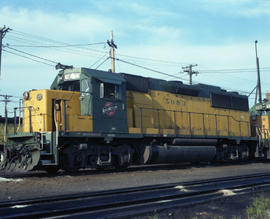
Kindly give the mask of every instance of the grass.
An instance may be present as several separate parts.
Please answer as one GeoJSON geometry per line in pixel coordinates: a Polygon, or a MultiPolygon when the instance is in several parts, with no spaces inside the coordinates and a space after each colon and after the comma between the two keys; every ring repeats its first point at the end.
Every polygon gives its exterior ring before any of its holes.
{"type": "Polygon", "coordinates": [[[148,216],[148,219],[159,219],[159,217],[157,213],[153,213],[153,214],[148,216]]]}
{"type": "Polygon", "coordinates": [[[270,218],[270,198],[265,198],[264,195],[259,196],[261,197],[257,197],[253,199],[253,201],[250,206],[247,207],[246,212],[249,219],[259,219],[270,218]]]}

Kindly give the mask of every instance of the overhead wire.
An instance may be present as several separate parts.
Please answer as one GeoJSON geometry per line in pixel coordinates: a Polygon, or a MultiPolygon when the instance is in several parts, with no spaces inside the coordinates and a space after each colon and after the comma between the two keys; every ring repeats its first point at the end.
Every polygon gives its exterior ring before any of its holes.
{"type": "Polygon", "coordinates": [[[141,68],[147,70],[160,74],[171,77],[187,81],[189,81],[181,77],[170,74],[156,70],[143,66],[133,63],[117,58],[115,58],[115,60],[128,64],[141,68]]]}
{"type": "MultiPolygon", "coordinates": [[[[16,30],[13,30],[9,32],[20,36],[24,36],[33,38],[39,41],[45,41],[46,43],[51,42],[59,44],[61,44],[61,46],[47,45],[33,45],[34,48],[35,47],[41,47],[48,48],[53,47],[55,48],[60,47],[58,48],[65,47],[72,47],[73,45],[66,43],[50,39],[46,37],[40,36],[35,35],[16,30]]],[[[132,59],[136,59],[140,60],[144,62],[159,62],[157,63],[162,64],[177,65],[178,66],[182,64],[186,64],[187,63],[172,61],[157,59],[142,57],[133,56],[125,54],[118,53],[118,56],[121,56],[126,57],[132,59]]],[[[236,68],[232,69],[202,69],[201,68],[200,73],[207,74],[209,74],[213,72],[213,74],[219,74],[220,71],[224,72],[224,71],[229,74],[233,71],[236,73],[240,73],[240,71],[250,71],[257,70],[254,68],[236,68]]],[[[106,43],[104,42],[100,42],[96,43],[92,43],[88,45],[103,44],[106,45],[106,43]]],[[[261,70],[270,70],[270,67],[262,67],[261,70]]],[[[99,50],[90,49],[91,51],[101,53],[99,52],[103,52],[99,50]]],[[[86,45],[88,44],[74,44],[74,46],[78,45],[86,45]]],[[[25,46],[28,47],[32,47],[32,46],[25,46]]],[[[25,45],[20,45],[23,46],[25,45]]]]}
{"type": "Polygon", "coordinates": [[[77,44],[61,45],[11,45],[9,46],[16,47],[24,47],[39,48],[56,48],[60,47],[58,48],[65,47],[83,47],[87,46],[96,45],[105,44],[105,42],[101,42],[99,43],[95,43],[81,44],[77,44]]]}
{"type": "MultiPolygon", "coordinates": [[[[47,45],[35,45],[31,46],[25,45],[25,47],[36,47],[51,48],[49,47],[55,48],[59,48],[72,47],[73,45],[58,41],[53,40],[48,38],[35,35],[27,33],[21,31],[13,30],[12,32],[18,35],[23,36],[31,37],[40,41],[45,41],[46,43],[51,42],[62,44],[61,46],[47,45]]],[[[233,69],[204,69],[200,70],[200,73],[205,74],[220,74],[224,73],[232,74],[234,73],[236,74],[243,73],[239,71],[246,71],[244,72],[250,71],[254,71],[257,69],[253,68],[237,68],[233,69]]],[[[121,56],[126,57],[130,59],[135,59],[140,60],[143,62],[153,62],[158,64],[162,64],[178,66],[185,63],[180,62],[172,61],[157,59],[141,57],[134,56],[118,53],[118,56],[121,56]]],[[[97,43],[92,43],[91,45],[99,44],[103,44],[106,45],[105,42],[99,42],[97,43]]],[[[98,50],[95,50],[91,49],[91,51],[96,53],[97,52],[99,53],[103,51],[98,50]]],[[[264,67],[260,69],[263,70],[270,70],[270,67],[264,67]]],[[[79,45],[88,45],[86,44],[74,44],[74,46],[79,45]]]]}
{"type": "MultiPolygon", "coordinates": [[[[224,72],[229,72],[233,71],[231,72],[240,71],[253,71],[258,69],[256,68],[236,68],[232,69],[202,69],[199,71],[214,72],[221,72],[226,71],[224,72]]],[[[259,69],[265,70],[263,69],[270,70],[270,67],[262,67],[259,69]]]]}
{"type": "Polygon", "coordinates": [[[107,61],[110,57],[107,57],[103,62],[98,65],[95,69],[97,69],[107,61]]]}
{"type": "MultiPolygon", "coordinates": [[[[104,54],[104,51],[81,47],[70,47],[71,44],[63,43],[59,46],[59,43],[56,43],[54,49],[59,51],[63,53],[88,57],[96,58],[100,56],[100,53],[104,54]]],[[[9,40],[11,37],[11,42],[8,42],[9,45],[18,44],[22,44],[19,42],[21,42],[31,49],[32,47],[41,46],[45,49],[49,49],[51,48],[46,46],[54,46],[51,41],[55,44],[54,40],[49,40],[50,42],[46,41],[48,40],[43,41],[43,38],[36,37],[33,39],[34,38],[29,39],[29,37],[21,39],[23,38],[20,37],[24,37],[26,36],[20,34],[18,38],[18,36],[16,32],[14,37],[14,31],[11,31],[8,38],[9,40]]],[[[99,42],[97,43],[90,43],[93,44],[104,44],[105,47],[105,42],[99,42]]],[[[86,45],[84,44],[75,44],[78,45],[86,45]]]]}
{"type": "MultiPolygon", "coordinates": [[[[161,74],[167,76],[172,77],[186,81],[190,81],[187,79],[185,79],[178,76],[173,75],[163,72],[159,71],[143,66],[129,62],[118,58],[115,58],[115,60],[120,61],[124,63],[132,65],[140,68],[161,74]]],[[[229,88],[227,87],[222,87],[225,89],[229,91],[236,91],[243,94],[248,94],[251,92],[242,90],[229,88]]],[[[192,80],[196,83],[197,83],[199,82],[192,80]]]]}
{"type": "MultiPolygon", "coordinates": [[[[70,45],[69,43],[53,40],[49,38],[26,33],[19,31],[13,30],[13,33],[18,34],[22,36],[26,36],[26,37],[28,36],[29,38],[29,36],[41,42],[45,42],[46,44],[50,43],[59,44],[64,46],[68,46],[70,45]]],[[[76,49],[81,51],[82,50],[86,50],[91,51],[97,53],[103,53],[103,51],[95,49],[82,47],[83,48],[76,48],[76,49]]],[[[98,42],[96,43],[92,43],[92,45],[96,44],[97,45],[101,44],[106,45],[106,43],[104,42],[98,42]]],[[[73,50],[75,49],[74,47],[73,50]]]]}
{"type": "Polygon", "coordinates": [[[188,64],[186,63],[179,62],[173,61],[164,60],[158,59],[148,58],[144,57],[140,57],[128,55],[123,54],[119,53],[118,52],[118,56],[121,56],[132,59],[136,59],[145,61],[160,62],[158,63],[171,64],[169,65],[173,64],[175,65],[188,64]]]}
{"type": "Polygon", "coordinates": [[[7,48],[15,51],[21,53],[26,54],[26,55],[34,57],[42,60],[56,64],[58,63],[58,62],[50,60],[46,58],[41,57],[36,55],[34,55],[30,53],[25,52],[11,47],[7,45],[5,45],[4,48],[7,48]]]}
{"type": "Polygon", "coordinates": [[[1,49],[4,51],[11,54],[21,57],[25,58],[38,63],[45,64],[46,65],[55,67],[55,65],[50,64],[34,59],[33,59],[29,57],[22,55],[9,51],[8,51],[4,49],[1,49]]]}
{"type": "MultiPolygon", "coordinates": [[[[35,35],[14,30],[16,31],[10,31],[13,32],[15,39],[22,40],[25,42],[30,41],[26,44],[33,44],[31,45],[18,45],[14,44],[14,46],[29,47],[29,48],[33,47],[42,48],[56,48],[54,49],[66,48],[70,51],[74,51],[81,52],[84,50],[90,51],[96,53],[104,53],[104,51],[96,50],[88,48],[86,44],[70,44],[54,40],[48,38],[35,35]],[[34,45],[39,42],[45,43],[45,45],[34,45]],[[60,44],[62,45],[52,45],[52,43],[60,44]],[[27,37],[26,40],[20,37],[27,37]],[[76,46],[81,47],[83,48],[76,48],[76,46]]],[[[200,74],[240,74],[257,71],[255,68],[234,68],[232,69],[204,69],[200,70],[200,74]]],[[[174,61],[170,61],[158,59],[140,57],[134,56],[118,53],[118,56],[126,57],[128,59],[135,60],[140,60],[140,62],[149,63],[155,63],[155,65],[159,65],[178,66],[184,63],[174,61]]],[[[150,68],[121,59],[114,59],[121,62],[142,68],[148,70],[171,77],[172,77],[186,81],[188,81],[188,79],[173,75],[150,68]]],[[[95,62],[91,66],[91,67],[96,64],[106,56],[106,53],[95,62]]],[[[270,67],[262,67],[260,71],[270,71],[270,67]]],[[[107,58],[95,68],[97,69],[109,59],[107,58]]],[[[102,42],[98,43],[93,43],[93,45],[103,44],[107,45],[102,42]]],[[[248,80],[247,78],[243,80],[248,80]]],[[[95,53],[95,57],[97,57],[96,55],[95,53]]]]}
{"type": "Polygon", "coordinates": [[[101,57],[95,62],[90,66],[90,68],[94,66],[95,65],[104,58],[107,54],[108,53],[105,54],[101,57]]]}

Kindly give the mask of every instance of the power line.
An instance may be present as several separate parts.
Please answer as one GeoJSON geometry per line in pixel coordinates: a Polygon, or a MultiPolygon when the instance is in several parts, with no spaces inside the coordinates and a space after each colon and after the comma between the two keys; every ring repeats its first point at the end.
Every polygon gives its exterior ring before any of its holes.
{"type": "MultiPolygon", "coordinates": [[[[72,51],[72,54],[74,54],[86,56],[86,55],[89,56],[91,55],[93,58],[93,54],[92,53],[101,53],[101,51],[97,51],[89,48],[88,49],[84,48],[75,48],[69,47],[69,48],[64,45],[65,46],[57,47],[53,47],[57,50],[66,53],[70,54],[72,51]],[[87,53],[90,52],[92,52],[91,53],[87,53]]],[[[42,43],[39,41],[27,40],[17,37],[13,36],[9,36],[9,40],[11,37],[11,40],[20,41],[18,42],[23,41],[25,43],[31,44],[27,46],[32,47],[38,46],[40,45],[36,45],[42,43]],[[16,39],[13,39],[14,38],[16,39]]],[[[45,49],[47,45],[44,45],[43,49],[44,47],[45,49]]],[[[97,57],[96,54],[95,57],[97,57]]],[[[10,42],[9,44],[11,45],[10,42]]],[[[46,44],[48,43],[44,43],[46,44]]],[[[48,48],[50,48],[49,46],[48,48]]]]}
{"type": "MultiPolygon", "coordinates": [[[[45,41],[46,43],[51,42],[59,44],[63,44],[59,46],[55,45],[21,45],[22,46],[28,47],[32,47],[51,48],[64,48],[73,47],[73,44],[69,44],[62,42],[53,40],[48,38],[35,35],[19,31],[14,30],[10,32],[12,34],[29,37],[36,39],[39,41],[45,41]]],[[[222,74],[218,72],[220,72],[225,73],[226,70],[226,75],[227,74],[240,73],[243,73],[239,71],[245,71],[245,73],[248,71],[252,72],[256,70],[255,68],[236,68],[234,69],[206,69],[200,70],[200,73],[207,74],[222,74]]],[[[133,59],[137,59],[146,62],[155,62],[160,64],[175,65],[179,65],[184,63],[178,62],[165,60],[148,58],[142,57],[133,56],[125,54],[118,53],[118,56],[129,57],[127,58],[133,59]]],[[[78,48],[81,49],[89,50],[96,53],[104,53],[101,51],[88,48],[78,48]]],[[[105,42],[99,42],[97,43],[92,43],[88,45],[103,44],[106,45],[105,42]]],[[[270,70],[270,67],[264,67],[266,68],[261,68],[261,70],[265,69],[266,70],[270,70]]],[[[86,45],[88,44],[74,44],[74,46],[78,45],[86,45]]],[[[12,45],[15,46],[20,46],[20,45],[12,45]]],[[[20,38],[20,39],[25,41],[25,40],[20,38]]],[[[71,50],[74,51],[78,51],[76,50],[71,50]]]]}
{"type": "MultiPolygon", "coordinates": [[[[256,72],[255,68],[254,70],[244,71],[238,71],[232,72],[234,71],[229,72],[231,71],[226,72],[226,71],[221,72],[220,70],[220,72],[218,71],[214,72],[200,71],[201,74],[242,74],[242,75],[246,73],[254,73],[256,72]]],[[[266,69],[261,71],[268,72],[270,71],[270,69],[266,69]]]]}
{"type": "Polygon", "coordinates": [[[39,56],[28,53],[17,49],[11,47],[7,45],[5,45],[4,48],[7,48],[15,51],[18,52],[31,56],[36,58],[41,59],[45,61],[50,62],[56,64],[59,62],[54,61],[44,58],[43,58],[39,56]]]}
{"type": "Polygon", "coordinates": [[[9,51],[8,51],[4,49],[2,50],[4,51],[11,54],[21,57],[25,58],[38,63],[45,64],[46,65],[55,67],[55,65],[50,64],[37,60],[31,58],[26,56],[22,55],[9,51]]]}
{"type": "MultiPolygon", "coordinates": [[[[50,38],[40,37],[35,35],[22,32],[18,31],[11,31],[10,33],[16,34],[11,37],[16,37],[20,40],[21,40],[25,41],[30,44],[41,44],[37,41],[46,42],[43,44],[49,44],[44,46],[40,45],[32,45],[34,46],[29,45],[28,47],[36,47],[41,46],[45,48],[49,48],[51,47],[57,49],[73,47],[69,45],[73,45],[49,39],[50,38]],[[55,45],[51,45],[55,43],[56,44],[62,44],[59,46],[55,45]],[[36,41],[30,40],[28,39],[30,38],[35,40],[36,41]],[[22,38],[20,38],[16,36],[21,36],[22,38]],[[29,40],[23,39],[25,37],[29,40]]],[[[200,72],[204,74],[227,74],[237,73],[237,74],[256,71],[255,70],[254,68],[240,68],[238,69],[215,69],[201,70],[200,72]]],[[[180,62],[168,61],[157,59],[148,58],[132,56],[123,54],[119,54],[119,56],[127,57],[131,59],[137,59],[142,61],[143,62],[149,62],[165,64],[170,65],[177,65],[181,64],[180,62]]],[[[119,61],[149,70],[154,70],[154,72],[165,75],[170,77],[179,78],[184,81],[188,81],[188,80],[172,75],[146,67],[123,60],[118,59],[118,62],[119,61]]],[[[74,51],[78,52],[89,51],[97,53],[103,53],[104,51],[89,49],[91,48],[85,48],[82,46],[84,48],[76,48],[72,49],[70,48],[69,51],[74,51]]],[[[48,65],[49,64],[45,63],[18,54],[14,54],[20,56],[21,56],[28,59],[48,65]]],[[[261,70],[269,71],[270,67],[264,67],[266,68],[261,68],[261,70]]],[[[107,61],[107,59],[100,64],[97,68],[107,61]]],[[[106,55],[105,53],[98,61],[102,60],[102,58],[106,55]]],[[[39,59],[42,57],[32,56],[39,59]]],[[[74,44],[75,45],[84,45],[82,44],[74,44]]],[[[97,62],[93,64],[97,64],[99,62],[97,62]]],[[[8,52],[11,53],[11,51],[8,52]]],[[[28,55],[31,53],[27,54],[28,55]]]]}
{"type": "MultiPolygon", "coordinates": [[[[115,58],[115,60],[120,61],[124,63],[132,65],[138,67],[142,68],[146,70],[152,71],[157,73],[171,77],[173,77],[179,79],[179,78],[184,81],[189,81],[189,80],[182,78],[181,77],[169,74],[159,71],[146,67],[136,64],[132,63],[129,62],[118,58],[115,58]]],[[[236,91],[240,93],[247,94],[251,93],[249,91],[245,91],[237,89],[227,88],[229,87],[222,87],[225,89],[229,91],[236,91]]],[[[194,82],[198,83],[197,81],[194,82]]]]}
{"type": "MultiPolygon", "coordinates": [[[[62,44],[64,44],[64,46],[55,46],[47,45],[43,46],[35,45],[25,45],[25,47],[41,47],[48,48],[52,47],[56,48],[60,47],[58,48],[64,47],[62,48],[69,47],[70,44],[69,44],[53,40],[44,37],[40,37],[36,35],[26,33],[19,31],[13,31],[13,34],[17,34],[23,36],[32,37],[32,38],[48,42],[48,41],[51,42],[62,44]]],[[[139,57],[122,54],[119,54],[119,56],[127,57],[133,59],[138,59],[143,61],[158,62],[162,64],[168,64],[172,65],[172,64],[176,65],[180,65],[182,63],[178,62],[168,61],[164,60],[148,58],[139,57]]],[[[81,48],[84,49],[90,50],[99,53],[103,52],[102,51],[90,49],[91,48],[81,48]]],[[[99,44],[105,44],[103,43],[96,43],[99,44]]],[[[19,44],[18,46],[20,46],[19,44]]],[[[22,46],[24,46],[23,44],[22,46]]]]}
{"type": "Polygon", "coordinates": [[[60,47],[58,48],[65,47],[82,47],[96,45],[105,44],[105,42],[98,42],[100,43],[96,43],[82,44],[77,44],[61,45],[10,45],[9,43],[9,46],[16,47],[26,47],[41,48],[56,48],[60,47]]]}
{"type": "MultiPolygon", "coordinates": [[[[213,72],[220,71],[228,71],[226,72],[230,71],[234,71],[232,72],[237,71],[247,71],[256,70],[256,68],[235,68],[233,69],[202,69],[199,71],[209,71],[207,72],[215,71],[213,72]]],[[[265,69],[269,70],[270,68],[270,67],[264,67],[260,69],[265,69]]]]}
{"type": "Polygon", "coordinates": [[[104,58],[107,54],[105,54],[101,57],[95,62],[90,66],[90,68],[94,66],[95,65],[104,58]]]}
{"type": "MultiPolygon", "coordinates": [[[[17,35],[29,37],[30,36],[32,38],[41,42],[46,42],[48,45],[48,41],[50,43],[60,44],[61,45],[67,46],[71,45],[71,44],[59,41],[53,40],[48,38],[35,35],[26,33],[19,31],[13,30],[13,34],[17,34],[17,35]]],[[[102,53],[104,52],[99,50],[87,48],[82,47],[84,48],[77,48],[81,50],[81,49],[89,51],[94,51],[96,53],[102,53]]],[[[101,42],[103,43],[99,43],[97,44],[102,44],[106,45],[105,42],[101,42]]]]}
{"type": "MultiPolygon", "coordinates": [[[[48,38],[42,37],[36,35],[14,30],[15,34],[19,34],[19,35],[31,37],[39,40],[52,42],[56,43],[63,44],[66,46],[70,45],[63,42],[52,40],[48,38]]],[[[169,61],[157,59],[147,58],[132,56],[124,54],[117,54],[120,56],[136,59],[145,60],[156,62],[159,62],[167,64],[175,64],[179,65],[184,63],[169,61]]],[[[100,52],[102,51],[94,50],[96,52],[100,52]]],[[[103,42],[101,43],[96,43],[99,44],[104,44],[103,42]]]]}
{"type": "Polygon", "coordinates": [[[98,65],[95,69],[97,69],[107,61],[110,57],[107,57],[103,62],[98,65]]]}
{"type": "Polygon", "coordinates": [[[181,78],[181,77],[169,74],[159,71],[143,66],[133,63],[117,58],[115,58],[115,60],[120,61],[124,63],[132,65],[140,68],[154,72],[160,74],[165,75],[171,77],[172,77],[183,80],[188,81],[188,80],[181,78]]]}

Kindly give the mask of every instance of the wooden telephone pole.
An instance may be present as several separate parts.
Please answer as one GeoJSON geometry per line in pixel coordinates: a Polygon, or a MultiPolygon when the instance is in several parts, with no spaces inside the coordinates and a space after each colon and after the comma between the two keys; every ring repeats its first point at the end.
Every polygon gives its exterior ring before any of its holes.
{"type": "Polygon", "coordinates": [[[255,49],[256,57],[257,73],[257,86],[256,90],[255,105],[257,101],[257,95],[259,98],[259,103],[263,102],[262,101],[261,87],[260,72],[259,60],[257,52],[257,45],[258,41],[256,39],[255,42],[255,49]]]}
{"type": "Polygon", "coordinates": [[[108,46],[109,44],[110,50],[111,66],[111,71],[114,72],[115,72],[115,49],[117,49],[117,45],[114,43],[113,36],[113,31],[111,31],[110,34],[110,42],[108,39],[107,42],[108,46]]]}
{"type": "Polygon", "coordinates": [[[182,67],[183,71],[187,73],[189,76],[189,84],[192,85],[192,75],[195,74],[196,75],[200,73],[197,71],[193,71],[192,68],[197,66],[197,64],[194,65],[190,64],[189,66],[182,67]]]}
{"type": "Polygon", "coordinates": [[[0,97],[4,97],[4,100],[0,100],[0,102],[4,102],[5,106],[4,108],[5,108],[4,112],[5,114],[5,118],[4,133],[4,143],[6,143],[7,139],[8,130],[7,129],[8,117],[8,113],[7,106],[8,102],[12,102],[8,99],[12,97],[13,96],[7,95],[0,95],[0,97]]]}
{"type": "Polygon", "coordinates": [[[10,29],[11,28],[6,28],[4,25],[4,27],[0,29],[0,79],[1,77],[1,66],[2,52],[2,42],[5,35],[10,29]]]}

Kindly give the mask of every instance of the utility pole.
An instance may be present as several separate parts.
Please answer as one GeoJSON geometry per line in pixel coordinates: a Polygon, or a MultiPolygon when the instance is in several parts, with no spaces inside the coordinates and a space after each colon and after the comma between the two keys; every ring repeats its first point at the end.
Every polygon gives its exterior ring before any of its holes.
{"type": "Polygon", "coordinates": [[[4,132],[4,146],[7,141],[7,137],[8,131],[7,127],[8,119],[8,113],[7,106],[8,102],[12,102],[8,99],[12,97],[13,96],[7,95],[0,95],[0,97],[4,97],[4,100],[0,100],[0,102],[4,102],[5,106],[4,109],[5,107],[5,113],[4,111],[5,115],[5,119],[4,132]]]}
{"type": "Polygon", "coordinates": [[[4,25],[4,27],[0,29],[0,79],[1,77],[1,66],[2,52],[2,42],[5,35],[10,29],[11,28],[6,28],[4,25]]]}
{"type": "Polygon", "coordinates": [[[261,87],[260,72],[259,60],[257,52],[257,44],[258,42],[259,41],[255,40],[255,49],[256,57],[257,73],[257,83],[256,96],[255,101],[257,101],[257,94],[259,97],[259,103],[263,102],[262,101],[261,87]]]}
{"type": "Polygon", "coordinates": [[[193,65],[191,64],[188,66],[182,67],[183,71],[187,73],[189,76],[189,84],[192,85],[192,76],[193,74],[197,75],[200,73],[197,71],[193,71],[192,68],[198,66],[197,64],[193,65]]]}
{"type": "Polygon", "coordinates": [[[111,64],[112,66],[111,71],[115,73],[115,49],[117,49],[117,45],[114,43],[113,36],[113,31],[111,31],[110,34],[110,40],[111,41],[107,40],[107,44],[108,44],[110,48],[110,52],[111,64]]]}

